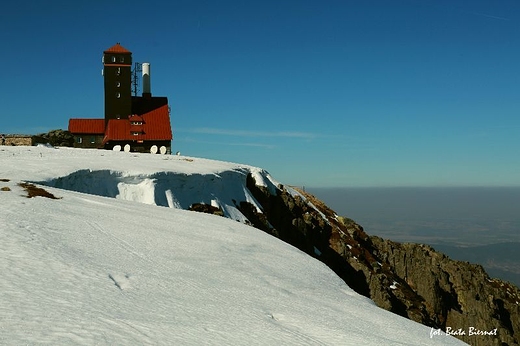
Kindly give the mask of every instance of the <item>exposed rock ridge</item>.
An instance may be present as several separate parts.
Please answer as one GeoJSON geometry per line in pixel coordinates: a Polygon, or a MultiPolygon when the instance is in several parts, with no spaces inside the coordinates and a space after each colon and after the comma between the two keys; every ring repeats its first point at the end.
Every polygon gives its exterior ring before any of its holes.
{"type": "Polygon", "coordinates": [[[280,186],[275,195],[264,187],[256,185],[254,178],[249,175],[245,184],[263,208],[263,213],[258,213],[256,208],[243,201],[237,206],[253,225],[291,244],[328,265],[352,288],[361,294],[371,298],[378,306],[433,328],[463,333],[466,335],[453,335],[472,345],[520,345],[520,290],[512,284],[488,277],[481,266],[452,260],[428,246],[417,244],[402,244],[367,235],[361,226],[349,219],[338,216],[322,202],[303,191],[280,186]],[[494,333],[496,327],[496,335],[469,335],[471,326],[474,333],[478,330],[494,333]]]}
{"type": "Polygon", "coordinates": [[[47,133],[43,133],[36,135],[32,137],[33,143],[38,144],[38,143],[45,144],[49,144],[52,146],[59,146],[72,147],[74,143],[74,137],[70,132],[65,130],[58,129],[56,130],[52,130],[47,133]]]}

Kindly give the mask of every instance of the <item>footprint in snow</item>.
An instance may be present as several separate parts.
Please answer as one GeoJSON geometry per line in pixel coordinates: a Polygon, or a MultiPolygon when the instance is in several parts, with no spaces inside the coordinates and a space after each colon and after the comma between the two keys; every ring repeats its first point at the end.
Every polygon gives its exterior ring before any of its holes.
{"type": "Polygon", "coordinates": [[[108,276],[113,282],[115,286],[121,290],[126,290],[131,287],[131,276],[128,274],[108,274],[108,276]]]}

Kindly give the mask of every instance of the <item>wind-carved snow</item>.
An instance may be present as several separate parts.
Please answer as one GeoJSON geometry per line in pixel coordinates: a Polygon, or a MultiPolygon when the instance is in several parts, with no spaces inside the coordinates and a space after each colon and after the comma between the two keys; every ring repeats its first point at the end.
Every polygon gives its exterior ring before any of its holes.
{"type": "MultiPolygon", "coordinates": [[[[188,174],[172,172],[159,172],[147,175],[137,175],[115,171],[103,170],[80,170],[65,176],[40,182],[48,186],[90,194],[153,205],[173,208],[188,209],[193,203],[204,203],[222,209],[226,217],[243,222],[247,221],[246,217],[236,208],[235,204],[244,201],[254,205],[258,212],[262,211],[260,205],[245,186],[246,175],[251,172],[244,169],[240,170],[236,169],[215,174],[188,174]]],[[[267,177],[263,177],[262,172],[254,171],[254,176],[261,181],[262,186],[274,186],[267,177]]]]}
{"type": "MultiPolygon", "coordinates": [[[[188,187],[191,179],[214,176],[225,177],[224,170],[236,171],[239,165],[200,159],[183,162],[181,158],[161,158],[151,155],[139,155],[92,150],[21,147],[0,147],[0,187],[10,188],[0,191],[0,234],[0,345],[353,345],[463,345],[460,341],[448,336],[429,337],[431,329],[376,307],[370,300],[355,293],[331,270],[319,261],[259,230],[228,219],[211,215],[130,202],[116,198],[120,193],[118,183],[139,185],[147,179],[161,185],[160,177],[177,178],[188,187]],[[21,181],[49,181],[60,176],[76,178],[76,185],[89,191],[91,182],[108,198],[50,187],[44,187],[61,199],[26,198],[23,189],[16,184],[21,181]],[[96,173],[96,177],[83,182],[78,171],[96,173]],[[100,178],[113,179],[111,184],[105,185],[100,178]]],[[[230,192],[223,186],[205,194],[194,188],[193,192],[210,203],[214,200],[221,204],[230,197],[244,194],[243,188],[233,185],[230,192]]],[[[154,192],[153,202],[158,205],[177,204],[184,207],[188,201],[186,196],[177,194],[170,182],[158,190],[163,192],[163,204],[154,192]]],[[[127,193],[144,201],[151,196],[126,188],[127,193]]],[[[148,181],[139,188],[149,188],[148,181]]]]}
{"type": "Polygon", "coordinates": [[[252,170],[252,176],[254,179],[256,183],[256,185],[266,187],[271,194],[275,195],[277,190],[277,186],[281,185],[277,182],[277,181],[273,179],[269,173],[264,170],[252,170]]]}
{"type": "MultiPolygon", "coordinates": [[[[117,188],[119,193],[116,198],[138,202],[152,205],[156,205],[155,200],[155,183],[152,179],[144,178],[141,182],[135,183],[129,183],[121,182],[117,183],[117,188]]],[[[173,202],[170,206],[168,199],[167,193],[172,192],[169,190],[164,191],[166,198],[169,207],[173,207],[173,202]]]]}

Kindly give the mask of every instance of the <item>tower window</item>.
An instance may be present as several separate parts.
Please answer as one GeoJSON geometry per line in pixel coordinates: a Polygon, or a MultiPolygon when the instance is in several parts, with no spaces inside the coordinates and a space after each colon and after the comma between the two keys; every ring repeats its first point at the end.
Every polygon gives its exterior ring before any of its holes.
{"type": "Polygon", "coordinates": [[[116,62],[116,57],[114,56],[112,56],[112,62],[116,62]]]}
{"type": "Polygon", "coordinates": [[[121,71],[121,69],[119,66],[116,71],[116,75],[120,75],[121,71]]]}
{"type": "Polygon", "coordinates": [[[121,55],[120,60],[121,63],[124,62],[124,57],[122,56],[121,55]]]}
{"type": "Polygon", "coordinates": [[[82,137],[77,137],[77,143],[80,144],[82,143],[82,137]]]}
{"type": "Polygon", "coordinates": [[[116,98],[120,98],[121,94],[119,92],[117,93],[116,94],[116,98]]]}
{"type": "Polygon", "coordinates": [[[121,84],[118,80],[116,83],[116,87],[120,87],[121,84]]]}

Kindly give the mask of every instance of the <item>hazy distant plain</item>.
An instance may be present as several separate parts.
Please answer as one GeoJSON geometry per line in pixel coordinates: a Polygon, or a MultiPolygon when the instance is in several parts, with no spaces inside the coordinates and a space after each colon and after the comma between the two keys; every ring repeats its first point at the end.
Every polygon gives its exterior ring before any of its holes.
{"type": "Polygon", "coordinates": [[[447,187],[441,188],[310,188],[306,189],[322,200],[340,215],[351,218],[361,225],[368,234],[402,242],[412,242],[428,244],[455,259],[482,264],[489,274],[512,282],[520,287],[520,187],[447,187]]]}

